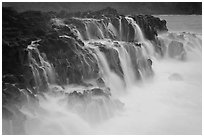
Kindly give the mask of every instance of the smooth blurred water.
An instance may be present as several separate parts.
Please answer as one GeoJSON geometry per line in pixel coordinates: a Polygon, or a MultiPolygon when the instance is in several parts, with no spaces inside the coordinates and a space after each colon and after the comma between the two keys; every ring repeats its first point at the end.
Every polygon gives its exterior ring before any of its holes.
{"type": "Polygon", "coordinates": [[[202,34],[202,15],[153,15],[157,17],[158,17],[167,21],[167,26],[169,30],[169,31],[182,32],[192,32],[200,34],[202,34]]]}

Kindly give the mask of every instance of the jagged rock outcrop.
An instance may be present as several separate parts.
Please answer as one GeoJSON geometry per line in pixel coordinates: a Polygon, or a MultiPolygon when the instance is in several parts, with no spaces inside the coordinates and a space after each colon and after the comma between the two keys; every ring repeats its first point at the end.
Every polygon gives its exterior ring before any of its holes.
{"type": "Polygon", "coordinates": [[[55,69],[55,71],[57,75],[57,80],[59,84],[63,84],[74,83],[80,84],[83,80],[84,79],[97,78],[97,73],[98,75],[99,70],[96,59],[93,56],[88,50],[83,48],[76,40],[71,37],[61,37],[61,39],[58,35],[58,37],[50,39],[50,38],[42,40],[39,47],[40,52],[45,53],[47,58],[53,65],[55,69]]]}
{"type": "Polygon", "coordinates": [[[134,19],[140,27],[144,33],[145,37],[150,40],[155,40],[155,38],[158,34],[158,32],[168,31],[166,24],[166,21],[165,20],[161,20],[157,17],[156,17],[149,15],[136,15],[138,16],[134,16],[134,19]]]}
{"type": "MultiPolygon", "coordinates": [[[[101,77],[97,61],[94,50],[91,48],[86,46],[82,40],[97,39],[108,39],[116,47],[121,46],[113,40],[138,43],[138,41],[134,23],[135,20],[144,33],[146,38],[152,41],[154,41],[159,31],[167,31],[166,22],[152,16],[142,15],[136,15],[132,18],[129,18],[119,15],[116,10],[109,8],[100,11],[68,14],[63,13],[63,15],[52,12],[26,11],[28,12],[19,13],[10,8],[3,8],[2,25],[3,31],[2,48],[3,88],[3,106],[10,102],[15,103],[27,100],[27,96],[34,98],[39,92],[46,91],[49,85],[53,83],[60,85],[64,85],[70,83],[81,84],[86,85],[85,80],[96,79],[98,83],[101,87],[105,87],[105,83],[101,77]],[[50,73],[54,71],[54,76],[50,73]]],[[[137,44],[130,47],[124,46],[131,57],[136,77],[139,78],[144,68],[151,69],[151,63],[145,58],[139,58],[141,45],[137,44]],[[138,56],[134,56],[136,52],[138,56]]],[[[123,79],[124,75],[119,58],[118,51],[113,48],[107,48],[107,46],[101,46],[93,45],[99,48],[105,55],[108,61],[110,68],[123,79]]],[[[95,93],[100,93],[97,89],[95,93]]]]}
{"type": "MultiPolygon", "coordinates": [[[[86,12],[70,13],[65,14],[66,16],[57,15],[59,16],[57,17],[67,18],[66,23],[69,24],[73,24],[81,31],[83,31],[82,34],[85,33],[85,27],[83,23],[79,20],[73,19],[70,20],[70,18],[74,17],[75,18],[89,18],[96,19],[95,21],[99,23],[104,23],[101,25],[105,25],[108,26],[110,21],[116,29],[117,33],[122,33],[121,36],[115,35],[115,37],[112,37],[113,35],[106,36],[108,32],[107,33],[106,32],[104,36],[114,39],[132,42],[133,40],[134,42],[134,29],[127,20],[124,15],[120,15],[115,9],[108,7],[108,8],[98,11],[93,11],[95,12],[90,11],[86,12]],[[121,24],[121,29],[120,27],[121,24]]],[[[146,38],[150,40],[155,40],[155,39],[158,34],[158,32],[168,31],[167,27],[166,26],[166,22],[165,20],[161,20],[157,17],[156,17],[149,15],[133,15],[135,16],[131,16],[136,22],[142,30],[146,38]]],[[[96,24],[92,24],[93,27],[96,24]]],[[[87,39],[87,35],[86,37],[83,39],[87,39]]],[[[82,35],[85,36],[86,34],[82,35]]]]}
{"type": "Polygon", "coordinates": [[[70,110],[80,113],[81,116],[87,120],[91,122],[95,122],[95,121],[99,122],[103,119],[104,120],[108,119],[113,116],[115,112],[122,110],[124,105],[122,102],[117,99],[111,99],[111,95],[109,89],[106,89],[94,88],[90,90],[84,90],[83,93],[75,91],[69,94],[68,97],[68,106],[70,110]],[[90,112],[92,112],[91,114],[90,116],[90,112]]]}
{"type": "MultiPolygon", "coordinates": [[[[56,17],[55,13],[46,13],[30,11],[29,12],[19,13],[9,8],[3,8],[3,75],[8,74],[18,75],[22,75],[26,80],[29,87],[33,87],[34,81],[32,77],[31,69],[28,63],[28,52],[26,49],[32,40],[42,39],[39,48],[40,52],[44,52],[46,54],[48,61],[59,60],[55,62],[54,66],[58,66],[64,65],[68,67],[72,61],[75,61],[74,58],[79,58],[81,59],[84,54],[80,56],[76,55],[75,51],[79,48],[83,52],[88,52],[79,47],[83,46],[83,42],[77,39],[77,36],[70,30],[71,28],[64,26],[60,28],[50,23],[51,18],[56,17]],[[63,35],[70,36],[69,38],[58,38],[63,35]],[[71,61],[66,61],[67,57],[71,58],[71,61]],[[52,58],[52,54],[57,56],[52,58]],[[59,55],[59,51],[61,57],[56,57],[59,55]],[[26,79],[26,78],[30,77],[30,80],[26,79]]],[[[152,41],[156,35],[158,31],[167,31],[165,21],[160,21],[160,19],[152,16],[135,15],[134,18],[144,32],[146,37],[152,41]]],[[[119,16],[116,10],[109,8],[103,10],[94,12],[86,12],[79,16],[76,13],[71,16],[81,17],[87,17],[88,14],[92,18],[102,18],[106,19],[105,24],[107,24],[108,17],[116,29],[119,30],[120,28],[118,20],[119,16]]],[[[123,16],[121,20],[122,31],[124,36],[122,36],[121,40],[128,41],[133,41],[134,32],[132,27],[123,16]]],[[[79,27],[81,31],[86,32],[85,28],[81,22],[73,19],[68,19],[66,23],[75,25],[75,27],[79,27]]],[[[65,82],[66,76],[70,78],[75,76],[67,76],[71,71],[65,71],[66,75],[58,81],[65,82]]],[[[73,67],[76,72],[79,68],[73,67]]],[[[93,72],[97,72],[97,67],[93,67],[96,68],[93,72]]],[[[74,74],[79,74],[84,72],[77,72],[74,74]]],[[[76,82],[81,80],[70,80],[76,82]]],[[[56,71],[62,67],[56,68],[56,71]]],[[[88,54],[89,58],[92,55],[88,54]]],[[[114,38],[117,39],[118,35],[114,38]]],[[[94,58],[90,59],[93,60],[94,58]]]]}

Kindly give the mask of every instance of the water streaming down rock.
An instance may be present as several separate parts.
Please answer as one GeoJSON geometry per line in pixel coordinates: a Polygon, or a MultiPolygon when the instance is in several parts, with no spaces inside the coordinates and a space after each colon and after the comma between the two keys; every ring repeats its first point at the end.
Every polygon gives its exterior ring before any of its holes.
{"type": "Polygon", "coordinates": [[[66,22],[65,20],[65,22],[69,24],[73,24],[77,22],[76,27],[83,37],[83,40],[88,40],[93,39],[97,40],[98,39],[104,39],[104,38],[122,41],[133,42],[135,41],[140,42],[144,42],[145,40],[141,30],[132,17],[123,17],[119,16],[118,18],[109,19],[105,18],[106,19],[101,19],[77,18],[73,18],[73,19],[66,22]],[[84,29],[87,32],[85,33],[84,34],[84,29]]]}
{"type": "MultiPolygon", "coordinates": [[[[143,64],[143,68],[142,69],[142,64],[140,70],[137,69],[139,68],[135,68],[135,71],[141,71],[145,69],[144,68],[149,68],[148,65],[147,59],[154,53],[153,45],[149,41],[145,39],[141,30],[132,17],[120,17],[116,19],[112,22],[116,25],[120,25],[118,26],[114,26],[111,21],[113,20],[108,20],[108,23],[106,22],[104,23],[104,20],[94,20],[86,19],[90,22],[88,24],[92,23],[93,24],[89,26],[95,26],[95,30],[97,30],[93,32],[97,33],[94,35],[98,36],[97,38],[93,37],[89,37],[89,39],[100,39],[109,38],[117,40],[122,40],[130,42],[140,42],[142,43],[142,47],[140,43],[136,43],[136,45],[140,45],[140,49],[137,48],[132,50],[140,50],[144,53],[137,56],[137,53],[135,52],[132,54],[136,54],[137,57],[134,58],[139,58],[145,56],[144,64],[147,64],[145,67],[143,64]],[[99,22],[101,23],[103,27],[102,27],[104,31],[100,31],[103,30],[97,25],[98,23],[99,22]],[[126,21],[123,21],[123,28],[121,22],[122,19],[126,21]],[[105,23],[108,25],[106,26],[105,27],[105,23]],[[115,23],[113,22],[117,22],[118,23],[115,23]],[[127,24],[128,26],[128,27],[126,26],[127,24]],[[118,29],[118,30],[116,29],[117,27],[118,29]],[[124,29],[124,31],[121,30],[124,29]],[[107,35],[108,33],[108,37],[107,35]]],[[[89,27],[85,27],[89,30],[87,30],[89,36],[91,35],[90,32],[94,30],[89,27]]],[[[87,24],[85,19],[79,19],[81,22],[85,21],[85,24],[87,24]]],[[[110,62],[109,65],[113,65],[115,63],[110,62]]],[[[123,47],[123,45],[117,44],[121,47],[123,47]]],[[[128,46],[132,46],[132,44],[127,44],[128,46]]],[[[120,57],[120,62],[122,62],[121,58],[120,57]]],[[[109,42],[110,44],[108,45],[111,45],[111,42],[109,42]]],[[[117,67],[117,65],[115,65],[113,66],[117,67]]],[[[141,76],[137,76],[137,78],[139,77],[141,76]]],[[[134,45],[133,48],[135,48],[134,45]]],[[[138,64],[138,63],[139,62],[135,63],[138,64]]],[[[121,66],[120,63],[119,66],[121,66]]]]}
{"type": "Polygon", "coordinates": [[[29,53],[28,54],[30,62],[30,66],[32,69],[33,75],[35,80],[36,90],[36,91],[40,92],[41,90],[45,90],[48,86],[48,84],[54,84],[55,82],[55,74],[53,66],[47,61],[44,59],[46,59],[46,55],[44,54],[41,55],[41,54],[38,49],[37,46],[39,46],[39,44],[37,42],[41,41],[39,40],[35,41],[32,41],[30,45],[28,45],[28,49],[29,53]]]}
{"type": "Polygon", "coordinates": [[[117,52],[118,51],[121,64],[124,74],[124,78],[127,86],[128,87],[132,85],[133,85],[136,80],[134,73],[133,67],[131,62],[131,58],[127,51],[126,50],[124,46],[119,46],[121,47],[117,48],[117,52]]]}
{"type": "MultiPolygon", "coordinates": [[[[68,78],[68,82],[63,83],[66,84],[82,80],[85,85],[93,88],[98,86],[97,79],[102,79],[101,82],[105,84],[102,88],[106,89],[98,89],[102,94],[110,96],[106,92],[100,90],[107,90],[112,93],[113,98],[116,97],[122,93],[124,94],[127,87],[135,84],[137,80],[141,79],[141,76],[148,72],[144,70],[152,71],[151,66],[148,62],[148,58],[143,54],[142,55],[142,50],[141,45],[136,42],[140,41],[140,42],[144,41],[143,35],[141,31],[138,26],[136,28],[135,22],[129,22],[130,29],[126,34],[122,34],[127,30],[123,27],[128,24],[127,20],[122,28],[121,22],[120,24],[118,19],[114,21],[118,21],[119,26],[115,27],[110,20],[85,19],[73,18],[73,20],[80,21],[85,30],[78,27],[77,24],[66,24],[62,20],[56,19],[52,19],[52,23],[57,27],[66,27],[74,33],[80,39],[84,41],[84,45],[78,45],[78,42],[76,42],[77,49],[76,55],[79,56],[79,63],[81,68],[77,67],[78,71],[76,71],[75,76],[71,76],[74,78],[81,78],[72,82],[69,76],[68,78]],[[95,62],[99,68],[99,72],[95,78],[89,76],[87,72],[92,73],[91,67],[95,67],[93,68],[96,69],[96,67],[92,66],[91,62],[95,62]],[[135,42],[137,43],[115,42],[111,40],[122,40],[135,42]],[[86,82],[94,78],[94,81],[87,85],[86,82]],[[93,59],[85,57],[91,55],[93,59]],[[81,75],[80,77],[76,77],[76,75],[81,75]],[[82,55],[78,55],[81,51],[82,55]],[[134,32],[131,29],[133,28],[134,32]]],[[[27,46],[29,64],[32,70],[33,75],[35,83],[33,87],[37,94],[43,91],[54,92],[66,92],[66,89],[57,87],[51,88],[62,80],[59,79],[61,73],[58,69],[56,65],[56,61],[60,61],[60,65],[62,65],[61,61],[55,57],[51,57],[49,53],[53,52],[51,47],[47,48],[45,47],[49,45],[39,44],[45,41],[41,40],[31,41],[31,44],[27,46]]],[[[105,110],[107,114],[112,112],[112,116],[114,110],[120,108],[115,106],[121,105],[120,101],[114,103],[110,97],[106,98],[101,97],[105,108],[99,108],[103,106],[95,106],[99,109],[100,113],[96,112],[90,112],[93,108],[87,108],[83,114],[88,116],[81,116],[89,121],[93,121],[93,116],[96,122],[98,118],[106,118],[103,115],[105,110]],[[88,118],[90,113],[93,113],[92,117],[88,118]],[[112,103],[108,103],[110,99],[112,103]]],[[[58,37],[65,40],[73,41],[73,39],[65,34],[58,37]]],[[[74,96],[81,98],[80,96],[84,96],[86,98],[86,91],[83,93],[79,93],[75,92],[74,96]]],[[[70,100],[68,104],[78,103],[79,99],[69,99],[70,97],[67,99],[70,100]]],[[[21,110],[22,113],[33,113],[26,110],[27,108],[23,107],[21,110]]],[[[73,109],[78,112],[82,111],[83,105],[81,108],[73,109]]],[[[46,95],[42,95],[48,99],[51,98],[45,94],[46,95]]],[[[14,133],[22,133],[25,131],[17,131],[14,133]]],[[[71,64],[69,59],[68,64],[68,68],[71,64]]],[[[89,106],[91,103],[83,102],[89,106]]],[[[63,55],[61,50],[58,54],[63,55]]],[[[90,100],[94,106],[94,100],[92,101],[90,100]]],[[[15,132],[10,131],[10,135],[15,132]]],[[[93,92],[97,92],[95,89],[93,92]]],[[[76,108],[73,105],[72,108],[76,108]]],[[[32,119],[33,116],[29,117],[32,119]]]]}
{"type": "MultiPolygon", "coordinates": [[[[115,130],[122,133],[124,129],[119,127],[124,123],[126,126],[126,121],[133,120],[133,125],[138,129],[137,123],[133,119],[140,121],[136,116],[140,117],[139,105],[135,107],[136,113],[131,113],[129,118],[129,109],[130,105],[129,101],[125,99],[128,95],[132,95],[140,100],[135,94],[138,95],[141,89],[134,87],[143,80],[149,79],[154,73],[155,61],[156,65],[158,61],[158,54],[180,59],[190,60],[192,55],[199,52],[201,56],[201,40],[197,35],[182,33],[184,34],[167,33],[156,36],[157,27],[157,23],[147,24],[146,23],[154,18],[148,16],[144,16],[148,21],[140,20],[136,20],[142,16],[135,17],[115,16],[108,17],[104,16],[100,18],[90,17],[86,17],[74,17],[62,19],[58,18],[52,18],[49,25],[52,26],[52,30],[44,37],[39,40],[32,41],[26,48],[28,55],[28,65],[30,66],[32,75],[34,82],[26,87],[25,91],[14,85],[5,83],[4,93],[6,98],[10,91],[15,91],[17,95],[21,92],[23,97],[25,92],[27,103],[22,102],[20,106],[11,107],[12,102],[9,105],[4,102],[4,109],[3,134],[98,134],[103,133],[100,129],[104,129],[104,133],[116,133],[115,130]],[[117,118],[123,118],[121,124],[117,118]],[[8,114],[12,115],[8,118],[4,118],[8,114]],[[142,21],[146,26],[140,26],[142,21]],[[151,32],[149,37],[147,32],[151,32]],[[36,101],[28,101],[32,99],[36,101]],[[117,125],[112,123],[119,123],[117,125]]],[[[180,81],[185,80],[179,73],[174,73],[168,78],[174,82],[176,78],[180,81]]],[[[133,132],[129,129],[125,132],[135,133],[139,130],[133,132]]],[[[147,119],[154,118],[154,111],[152,117],[148,115],[147,119]]],[[[151,128],[150,131],[142,131],[145,133],[151,132],[151,128]]],[[[141,98],[145,100],[152,98],[141,98]]],[[[146,115],[143,110],[142,114],[146,115]]],[[[154,22],[161,22],[159,20],[154,22]]]]}
{"type": "Polygon", "coordinates": [[[122,77],[120,77],[110,69],[108,62],[104,54],[96,48],[95,51],[98,59],[98,63],[99,62],[102,74],[102,76],[104,79],[107,86],[111,88],[111,91],[119,92],[120,90],[124,90],[123,86],[123,82],[121,78],[122,77]]]}

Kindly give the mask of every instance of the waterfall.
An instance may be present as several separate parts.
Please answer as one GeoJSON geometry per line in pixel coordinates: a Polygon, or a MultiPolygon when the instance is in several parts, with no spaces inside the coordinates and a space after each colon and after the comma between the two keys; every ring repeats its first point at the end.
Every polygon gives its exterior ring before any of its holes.
{"type": "Polygon", "coordinates": [[[45,86],[49,85],[47,84],[51,84],[55,83],[55,72],[52,65],[48,62],[45,60],[46,56],[47,55],[43,54],[41,55],[41,54],[38,49],[37,46],[40,46],[37,43],[41,40],[36,40],[38,41],[32,41],[30,45],[28,45],[29,57],[30,62],[30,66],[31,66],[36,85],[38,89],[36,90],[41,90],[38,88],[45,86]],[[44,55],[44,57],[42,56],[43,55],[44,55]]]}
{"type": "Polygon", "coordinates": [[[129,87],[134,84],[136,79],[135,77],[133,68],[132,63],[130,57],[130,56],[126,50],[123,46],[120,47],[115,49],[118,51],[121,64],[124,74],[124,76],[127,87],[129,87]]]}
{"type": "MultiPolygon", "coordinates": [[[[27,46],[29,67],[31,68],[34,79],[34,89],[37,94],[33,95],[32,92],[27,96],[28,103],[17,105],[4,107],[10,112],[11,107],[13,118],[4,120],[4,129],[3,134],[119,134],[149,134],[177,133],[181,134],[186,130],[190,131],[192,125],[196,127],[192,132],[197,132],[197,128],[200,124],[200,115],[201,91],[201,75],[202,41],[201,36],[197,34],[168,32],[156,35],[154,40],[147,40],[141,28],[132,17],[127,16],[125,17],[119,16],[112,20],[106,17],[101,19],[89,18],[71,18],[68,22],[61,19],[54,19],[59,28],[54,31],[59,31],[60,35],[54,40],[47,47],[51,49],[44,53],[40,40],[33,41],[27,46]],[[60,77],[65,77],[68,82],[61,82],[60,77]],[[37,103],[32,103],[31,99],[36,100],[37,103]],[[58,52],[58,46],[63,47],[58,52]],[[53,54],[47,54],[50,50],[53,54]],[[51,56],[56,56],[56,58],[51,58],[51,56]]],[[[15,85],[13,83],[11,91],[15,93],[15,85]]],[[[24,95],[23,89],[17,88],[20,92],[24,95]]],[[[52,41],[45,37],[45,41],[52,41]]]]}
{"type": "MultiPolygon", "coordinates": [[[[86,19],[80,18],[72,18],[74,19],[81,22],[85,25],[85,28],[84,28],[87,34],[89,40],[94,39],[92,40],[105,39],[112,39],[120,41],[124,41],[122,40],[128,41],[131,39],[132,35],[134,36],[134,38],[133,40],[137,42],[146,42],[147,40],[145,39],[141,29],[133,18],[125,16],[124,18],[120,17],[117,19],[118,25],[116,26],[109,20],[104,21],[104,19],[99,20],[97,19],[92,19],[84,18],[86,19]],[[131,29],[127,27],[124,28],[124,25],[130,25],[134,29],[134,33],[132,34],[131,33],[131,29]],[[122,19],[127,21],[130,24],[123,23],[122,24],[122,19]],[[122,30],[126,30],[127,31],[126,33],[122,30]]],[[[80,36],[78,37],[87,37],[82,35],[84,35],[84,34],[80,33],[80,36]]],[[[81,27],[79,27],[75,29],[79,29],[78,32],[80,32],[81,27]]],[[[84,38],[83,40],[85,40],[84,38]]]]}
{"type": "MultiPolygon", "coordinates": [[[[86,32],[88,37],[88,41],[84,39],[86,36],[76,27],[71,27],[78,37],[80,39],[84,41],[86,48],[94,50],[93,56],[94,56],[98,63],[101,77],[103,78],[106,86],[110,88],[112,92],[116,92],[115,96],[119,91],[124,92],[124,87],[128,87],[135,84],[137,79],[143,78],[144,79],[151,75],[152,71],[151,66],[148,62],[152,55],[148,52],[147,45],[153,47],[144,37],[142,31],[133,19],[129,17],[125,17],[129,24],[129,25],[133,26],[134,30],[134,36],[135,44],[123,42],[120,42],[122,34],[122,27],[121,16],[118,20],[119,26],[118,25],[119,30],[117,30],[111,22],[105,23],[103,21],[95,19],[88,19],[74,18],[75,20],[80,21],[84,24],[84,28],[86,32]],[[89,41],[101,43],[106,47],[108,52],[106,56],[99,48],[93,47],[97,45],[91,45],[87,42],[89,41]],[[110,57],[117,56],[115,55],[111,55],[113,51],[116,51],[118,60],[113,59],[115,66],[113,67],[109,66],[114,63],[110,61],[110,57]],[[112,42],[106,39],[111,38],[115,38],[120,41],[112,42]],[[107,37],[107,34],[112,35],[107,37]],[[140,41],[142,43],[136,43],[140,41]]],[[[56,80],[56,76],[55,71],[52,65],[47,60],[45,54],[39,52],[37,46],[39,41],[33,41],[28,47],[29,52],[29,56],[31,63],[30,63],[38,90],[44,86],[47,87],[51,84],[55,84],[56,80]],[[37,59],[33,54],[37,54],[37,59]],[[37,62],[39,58],[40,62],[37,62]]],[[[89,64],[85,59],[84,55],[82,55],[81,63],[89,66],[89,64]]],[[[64,35],[62,37],[69,38],[68,36],[64,35]]],[[[82,68],[82,70],[85,71],[86,67],[82,68]]],[[[59,24],[64,24],[61,20],[59,24]]],[[[85,81],[87,80],[83,78],[85,81]]]]}
{"type": "MultiPolygon", "coordinates": [[[[63,23],[63,21],[59,19],[55,19],[57,25],[64,26],[70,28],[78,38],[84,43],[84,47],[79,48],[86,49],[80,57],[81,68],[77,68],[83,71],[83,74],[89,74],[86,71],[90,72],[90,64],[86,59],[85,54],[91,54],[95,59],[99,67],[99,72],[98,79],[85,79],[89,76],[81,75],[83,82],[95,81],[90,83],[90,86],[86,87],[81,84],[81,90],[77,88],[79,85],[74,85],[73,90],[70,85],[58,85],[57,73],[51,62],[49,62],[45,53],[40,52],[39,48],[40,44],[39,45],[40,40],[32,41],[30,45],[27,46],[29,60],[29,64],[31,68],[35,82],[35,90],[40,94],[36,97],[39,101],[38,106],[31,111],[29,107],[34,107],[28,105],[28,106],[20,108],[20,112],[26,115],[27,119],[25,123],[25,131],[17,131],[24,134],[47,133],[51,134],[58,133],[69,133],[73,131],[67,131],[63,129],[64,122],[66,126],[72,126],[67,123],[74,121],[63,121],[66,117],[70,117],[80,122],[78,123],[84,123],[85,128],[89,127],[86,123],[94,124],[100,121],[102,122],[108,120],[122,110],[123,104],[119,99],[123,95],[127,94],[128,90],[140,81],[142,77],[144,79],[151,75],[152,70],[148,60],[150,57],[147,52],[145,47],[145,42],[147,43],[139,27],[133,19],[129,17],[124,17],[134,29],[134,41],[129,42],[131,30],[128,28],[124,28],[124,22],[122,26],[122,18],[118,18],[118,26],[109,20],[108,21],[93,19],[72,18],[81,23],[81,26],[75,26],[63,23]],[[56,128],[56,132],[51,130],[45,131],[40,129],[49,128],[49,127],[56,128]],[[33,125],[33,121],[41,121],[37,128],[33,125]],[[58,113],[62,115],[62,119],[55,119],[58,113]],[[40,111],[44,111],[49,113],[48,118],[45,118],[45,114],[40,111]],[[124,34],[123,35],[124,29],[130,30],[130,32],[124,34]],[[98,87],[97,80],[104,86],[98,87]],[[59,109],[51,110],[54,108],[60,104],[59,109]],[[46,90],[49,92],[42,92],[46,90]],[[33,127],[36,129],[32,131],[33,127]]],[[[59,37],[60,38],[71,39],[71,37],[64,34],[59,37]]],[[[13,125],[9,125],[9,129],[13,129],[13,125]]],[[[8,133],[12,134],[12,130],[8,133]]],[[[77,52],[81,51],[78,48],[77,52]]]]}
{"type": "Polygon", "coordinates": [[[100,27],[99,26],[96,21],[90,20],[86,21],[85,23],[87,30],[87,32],[90,40],[91,39],[103,39],[104,37],[103,32],[102,32],[100,27]]]}
{"type": "Polygon", "coordinates": [[[135,35],[134,40],[140,42],[144,42],[145,40],[142,32],[140,28],[134,20],[133,18],[129,17],[125,17],[129,23],[133,26],[135,33],[135,35]]]}
{"type": "Polygon", "coordinates": [[[107,27],[108,31],[110,34],[118,39],[119,39],[119,37],[120,33],[119,35],[116,29],[111,22],[109,22],[107,27]]]}
{"type": "Polygon", "coordinates": [[[97,58],[100,68],[100,69],[102,76],[105,80],[106,85],[109,87],[110,87],[111,91],[115,92],[116,95],[120,93],[118,92],[124,92],[123,82],[119,76],[113,72],[110,68],[107,60],[108,60],[105,56],[98,48],[94,48],[97,58]]]}
{"type": "Polygon", "coordinates": [[[120,16],[119,23],[119,31],[120,39],[119,39],[121,42],[122,38],[122,21],[121,23],[122,18],[120,16]]]}

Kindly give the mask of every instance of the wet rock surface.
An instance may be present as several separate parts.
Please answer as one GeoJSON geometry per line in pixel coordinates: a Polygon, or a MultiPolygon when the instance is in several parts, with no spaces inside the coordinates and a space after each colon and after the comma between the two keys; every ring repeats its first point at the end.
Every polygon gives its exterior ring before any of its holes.
{"type": "MultiPolygon", "coordinates": [[[[22,104],[23,102],[27,102],[28,98],[34,98],[40,92],[45,92],[48,90],[49,84],[55,83],[59,85],[64,85],[73,83],[76,84],[83,84],[85,80],[94,79],[98,79],[98,83],[99,87],[104,87],[105,83],[100,77],[99,67],[96,59],[93,54],[93,50],[86,47],[78,34],[77,29],[80,31],[82,39],[87,40],[90,36],[87,35],[85,26],[80,20],[72,18],[73,17],[88,18],[99,19],[96,24],[104,31],[104,35],[100,34],[97,38],[106,37],[112,40],[119,40],[133,42],[135,34],[134,28],[128,22],[125,17],[118,14],[116,10],[109,8],[95,12],[73,13],[73,14],[49,12],[30,11],[19,13],[12,9],[3,7],[2,14],[3,21],[2,30],[3,35],[2,38],[2,55],[3,95],[3,106],[5,106],[5,113],[8,113],[8,117],[12,115],[6,108],[8,103],[17,103],[22,104]],[[109,31],[105,30],[104,26],[108,26],[108,28],[113,28],[110,23],[117,29],[113,31],[109,31]],[[50,74],[54,69],[54,76],[50,74]],[[122,28],[120,28],[120,18],[122,28]]],[[[154,40],[159,31],[166,31],[166,22],[152,16],[144,15],[135,15],[133,18],[142,29],[145,34],[145,37],[150,40],[154,40]]],[[[107,48],[102,45],[98,45],[99,49],[104,53],[108,60],[109,65],[112,70],[122,78],[124,73],[122,70],[117,51],[113,48],[107,48]]],[[[103,90],[99,89],[94,89],[83,94],[75,93],[68,95],[70,96],[77,96],[77,98],[85,96],[87,93],[93,96],[103,96],[106,100],[110,95],[103,90]]],[[[138,60],[134,58],[131,48],[126,47],[128,52],[130,53],[133,58],[132,60],[137,77],[141,77],[138,70],[138,60]]],[[[136,45],[139,49],[142,46],[136,43],[136,45]]],[[[121,46],[115,42],[115,47],[121,46]]]]}
{"type": "Polygon", "coordinates": [[[166,21],[164,20],[160,20],[159,18],[149,15],[136,15],[138,16],[134,16],[134,18],[137,23],[141,28],[144,33],[145,37],[150,40],[155,40],[155,39],[158,34],[158,32],[163,32],[168,31],[166,24],[166,21]]]}
{"type": "Polygon", "coordinates": [[[102,120],[106,120],[112,117],[114,114],[123,109],[124,105],[120,100],[111,98],[110,89],[108,88],[103,89],[99,88],[94,88],[90,90],[84,90],[83,93],[82,93],[75,91],[73,92],[68,95],[68,106],[72,111],[77,112],[86,120],[87,120],[90,122],[95,122],[96,119],[98,121],[96,122],[101,122],[102,120]]]}
{"type": "Polygon", "coordinates": [[[173,41],[169,44],[168,49],[168,53],[170,57],[179,59],[184,60],[186,55],[186,54],[183,43],[177,41],[173,41]]]}

